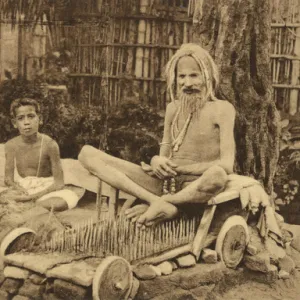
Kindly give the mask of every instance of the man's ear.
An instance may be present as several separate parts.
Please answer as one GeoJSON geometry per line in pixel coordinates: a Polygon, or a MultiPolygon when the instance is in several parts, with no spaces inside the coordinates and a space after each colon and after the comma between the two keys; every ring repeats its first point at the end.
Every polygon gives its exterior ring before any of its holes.
{"type": "Polygon", "coordinates": [[[11,122],[12,122],[14,128],[17,128],[16,122],[15,118],[12,118],[11,122]]]}
{"type": "Polygon", "coordinates": [[[39,125],[43,125],[43,119],[41,115],[39,115],[39,125]]]}

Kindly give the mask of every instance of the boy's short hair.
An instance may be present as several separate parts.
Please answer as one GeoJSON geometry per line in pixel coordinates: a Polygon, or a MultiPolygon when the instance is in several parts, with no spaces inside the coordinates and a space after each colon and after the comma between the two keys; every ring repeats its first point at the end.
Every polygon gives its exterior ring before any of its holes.
{"type": "Polygon", "coordinates": [[[40,106],[38,102],[34,99],[28,98],[17,98],[19,99],[15,99],[11,104],[10,109],[10,114],[13,119],[16,115],[16,109],[22,106],[33,106],[35,109],[37,114],[40,114],[40,106]]]}

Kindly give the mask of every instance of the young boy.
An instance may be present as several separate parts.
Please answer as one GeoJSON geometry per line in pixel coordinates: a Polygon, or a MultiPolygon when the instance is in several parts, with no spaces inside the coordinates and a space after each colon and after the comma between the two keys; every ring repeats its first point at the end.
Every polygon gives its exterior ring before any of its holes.
{"type": "Polygon", "coordinates": [[[6,159],[5,166],[5,184],[10,187],[9,192],[5,195],[8,199],[16,201],[36,201],[36,203],[48,209],[60,211],[77,206],[78,196],[70,190],[63,189],[64,185],[63,171],[60,159],[60,154],[58,145],[53,139],[46,135],[39,133],[39,125],[41,124],[40,111],[40,107],[37,101],[29,98],[21,98],[13,101],[10,110],[13,126],[19,130],[20,135],[8,141],[5,145],[5,155],[6,159]]]}

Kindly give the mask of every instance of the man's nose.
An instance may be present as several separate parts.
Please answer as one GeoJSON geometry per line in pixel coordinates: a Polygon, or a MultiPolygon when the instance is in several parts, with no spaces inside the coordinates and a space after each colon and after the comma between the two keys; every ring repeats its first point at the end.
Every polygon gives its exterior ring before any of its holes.
{"type": "Polygon", "coordinates": [[[185,80],[184,84],[186,88],[187,87],[191,87],[193,84],[192,80],[190,79],[192,78],[186,77],[185,80]]]}
{"type": "Polygon", "coordinates": [[[29,118],[25,117],[24,120],[24,124],[29,124],[30,122],[29,118]]]}

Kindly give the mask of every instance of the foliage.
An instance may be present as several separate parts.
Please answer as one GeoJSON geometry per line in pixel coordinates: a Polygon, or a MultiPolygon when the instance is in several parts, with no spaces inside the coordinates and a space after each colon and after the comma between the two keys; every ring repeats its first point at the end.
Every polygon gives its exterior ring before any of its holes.
{"type": "Polygon", "coordinates": [[[280,148],[281,148],[280,155],[277,168],[276,173],[274,180],[275,202],[277,206],[277,210],[282,210],[283,206],[289,205],[291,201],[295,202],[295,200],[300,201],[300,192],[299,188],[300,182],[300,158],[299,137],[297,128],[299,127],[299,119],[292,116],[291,115],[290,120],[283,118],[282,124],[280,148]]]}
{"type": "Polygon", "coordinates": [[[156,111],[153,108],[133,102],[127,102],[109,116],[107,123],[108,127],[107,146],[107,151],[116,156],[139,164],[142,161],[149,163],[150,159],[159,152],[158,143],[161,138],[163,131],[163,114],[156,111]]]}

